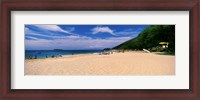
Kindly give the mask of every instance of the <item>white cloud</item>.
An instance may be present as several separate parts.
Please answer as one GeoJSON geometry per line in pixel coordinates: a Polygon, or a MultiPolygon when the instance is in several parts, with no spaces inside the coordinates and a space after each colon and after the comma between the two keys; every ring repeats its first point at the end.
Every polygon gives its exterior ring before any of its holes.
{"type": "MultiPolygon", "coordinates": [[[[36,39],[38,35],[39,36],[55,39],[59,39],[70,38],[76,38],[81,37],[74,34],[70,34],[70,36],[54,36],[53,37],[52,32],[45,32],[49,34],[41,34],[41,32],[34,31],[30,29],[27,27],[25,27],[25,32],[26,36],[34,35],[30,37],[35,37],[36,39]],[[73,35],[73,36],[72,37],[72,35],[73,35]]],[[[71,27],[72,28],[67,28],[71,31],[72,31],[75,29],[71,27]]]]}
{"type": "Polygon", "coordinates": [[[121,37],[101,39],[90,39],[86,37],[76,36],[78,37],[66,37],[65,39],[61,39],[49,40],[39,39],[35,41],[36,40],[26,40],[25,45],[26,49],[35,49],[37,48],[46,50],[45,49],[53,50],[51,49],[59,48],[71,50],[90,49],[98,49],[111,48],[116,46],[132,38],[133,37],[121,37]],[[75,39],[75,38],[79,38],[80,39],[75,39]]]}
{"type": "Polygon", "coordinates": [[[28,38],[30,39],[35,38],[34,40],[38,39],[37,36],[41,36],[44,37],[45,40],[45,37],[53,39],[74,39],[72,40],[79,39],[91,39],[91,37],[83,36],[79,35],[75,35],[63,36],[54,36],[47,34],[48,35],[44,34],[43,34],[30,30],[29,28],[25,27],[25,31],[26,37],[30,37],[30,34],[32,38],[28,38]]]}
{"type": "Polygon", "coordinates": [[[102,27],[98,26],[92,29],[92,34],[95,34],[103,32],[108,33],[115,36],[117,34],[114,34],[114,31],[108,27],[102,27]]]}
{"type": "Polygon", "coordinates": [[[28,33],[26,32],[30,31],[30,29],[26,27],[25,28],[25,33],[28,33]]]}
{"type": "Polygon", "coordinates": [[[93,39],[90,37],[77,35],[71,35],[69,36],[55,36],[52,38],[57,39],[71,40],[76,40],[80,39],[80,40],[93,39]]]}
{"type": "Polygon", "coordinates": [[[104,27],[98,26],[92,29],[92,34],[97,34],[103,32],[108,33],[115,36],[133,36],[134,34],[134,37],[138,35],[140,33],[142,33],[140,32],[144,29],[135,29],[137,30],[132,29],[128,29],[121,31],[117,31],[113,32],[115,31],[111,29],[108,27],[104,27]]]}
{"type": "Polygon", "coordinates": [[[135,30],[131,29],[126,29],[128,30],[118,31],[120,32],[115,32],[115,34],[120,35],[126,35],[135,37],[140,33],[143,31],[140,29],[135,30]]]}
{"type": "Polygon", "coordinates": [[[75,30],[75,27],[65,27],[62,29],[69,30],[67,31],[71,32],[75,30]]]}
{"type": "Polygon", "coordinates": [[[36,38],[33,40],[40,39],[36,37],[40,36],[50,38],[54,37],[53,36],[48,34],[46,35],[47,34],[42,34],[32,30],[26,27],[25,28],[25,32],[26,36],[25,34],[26,37],[30,37],[30,34],[32,38],[30,38],[28,39],[36,38]]]}
{"type": "Polygon", "coordinates": [[[37,40],[38,38],[30,36],[25,36],[25,37],[30,39],[37,40]]]}
{"type": "Polygon", "coordinates": [[[58,26],[56,25],[32,25],[35,26],[41,29],[46,30],[52,31],[61,32],[69,34],[74,34],[70,32],[73,30],[69,29],[71,30],[64,30],[58,26]]]}
{"type": "Polygon", "coordinates": [[[33,31],[26,27],[25,30],[25,32],[26,36],[33,35],[38,36],[51,37],[52,37],[52,36],[38,33],[33,31]]]}

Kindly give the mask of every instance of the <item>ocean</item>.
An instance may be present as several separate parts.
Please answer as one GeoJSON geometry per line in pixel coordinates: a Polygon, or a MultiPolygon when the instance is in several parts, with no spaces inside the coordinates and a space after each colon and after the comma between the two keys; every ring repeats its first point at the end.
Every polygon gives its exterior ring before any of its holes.
{"type": "Polygon", "coordinates": [[[56,57],[58,57],[60,55],[65,56],[69,55],[82,54],[98,53],[105,51],[103,50],[25,50],[25,59],[34,58],[36,57],[38,59],[47,58],[51,58],[52,54],[53,55],[56,57]]]}

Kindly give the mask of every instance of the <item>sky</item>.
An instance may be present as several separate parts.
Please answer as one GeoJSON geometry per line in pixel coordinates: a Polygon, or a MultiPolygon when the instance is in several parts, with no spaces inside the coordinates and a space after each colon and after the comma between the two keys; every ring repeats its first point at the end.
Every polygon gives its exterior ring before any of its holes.
{"type": "Polygon", "coordinates": [[[111,48],[116,46],[126,41],[134,38],[138,36],[145,28],[149,27],[149,25],[50,25],[42,24],[38,25],[34,24],[35,25],[25,25],[25,30],[24,28],[25,34],[25,49],[28,50],[51,50],[55,49],[72,50],[100,50],[106,48],[111,48]]]}

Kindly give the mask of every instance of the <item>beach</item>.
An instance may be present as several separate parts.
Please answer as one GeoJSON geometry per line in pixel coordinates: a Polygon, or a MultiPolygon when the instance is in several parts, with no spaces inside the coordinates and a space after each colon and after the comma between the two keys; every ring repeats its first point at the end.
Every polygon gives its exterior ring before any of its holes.
{"type": "Polygon", "coordinates": [[[25,75],[76,75],[74,76],[81,75],[175,75],[175,56],[169,55],[160,55],[153,53],[148,53],[141,51],[129,51],[131,52],[118,53],[114,52],[113,54],[107,55],[99,55],[98,53],[94,54],[79,54],[75,55],[65,56],[59,58],[55,58],[37,59],[25,60],[25,70],[24,68],[25,75]]]}

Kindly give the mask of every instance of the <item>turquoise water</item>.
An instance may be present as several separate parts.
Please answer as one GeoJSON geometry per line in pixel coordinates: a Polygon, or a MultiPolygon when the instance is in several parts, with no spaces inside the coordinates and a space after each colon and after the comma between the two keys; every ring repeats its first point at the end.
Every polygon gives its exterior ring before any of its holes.
{"type": "Polygon", "coordinates": [[[103,52],[103,50],[57,50],[59,51],[51,50],[25,50],[25,59],[31,58],[35,58],[36,57],[37,59],[46,58],[50,58],[53,54],[56,58],[57,57],[60,55],[64,56],[69,55],[81,54],[85,54],[96,53],[103,52]]]}

